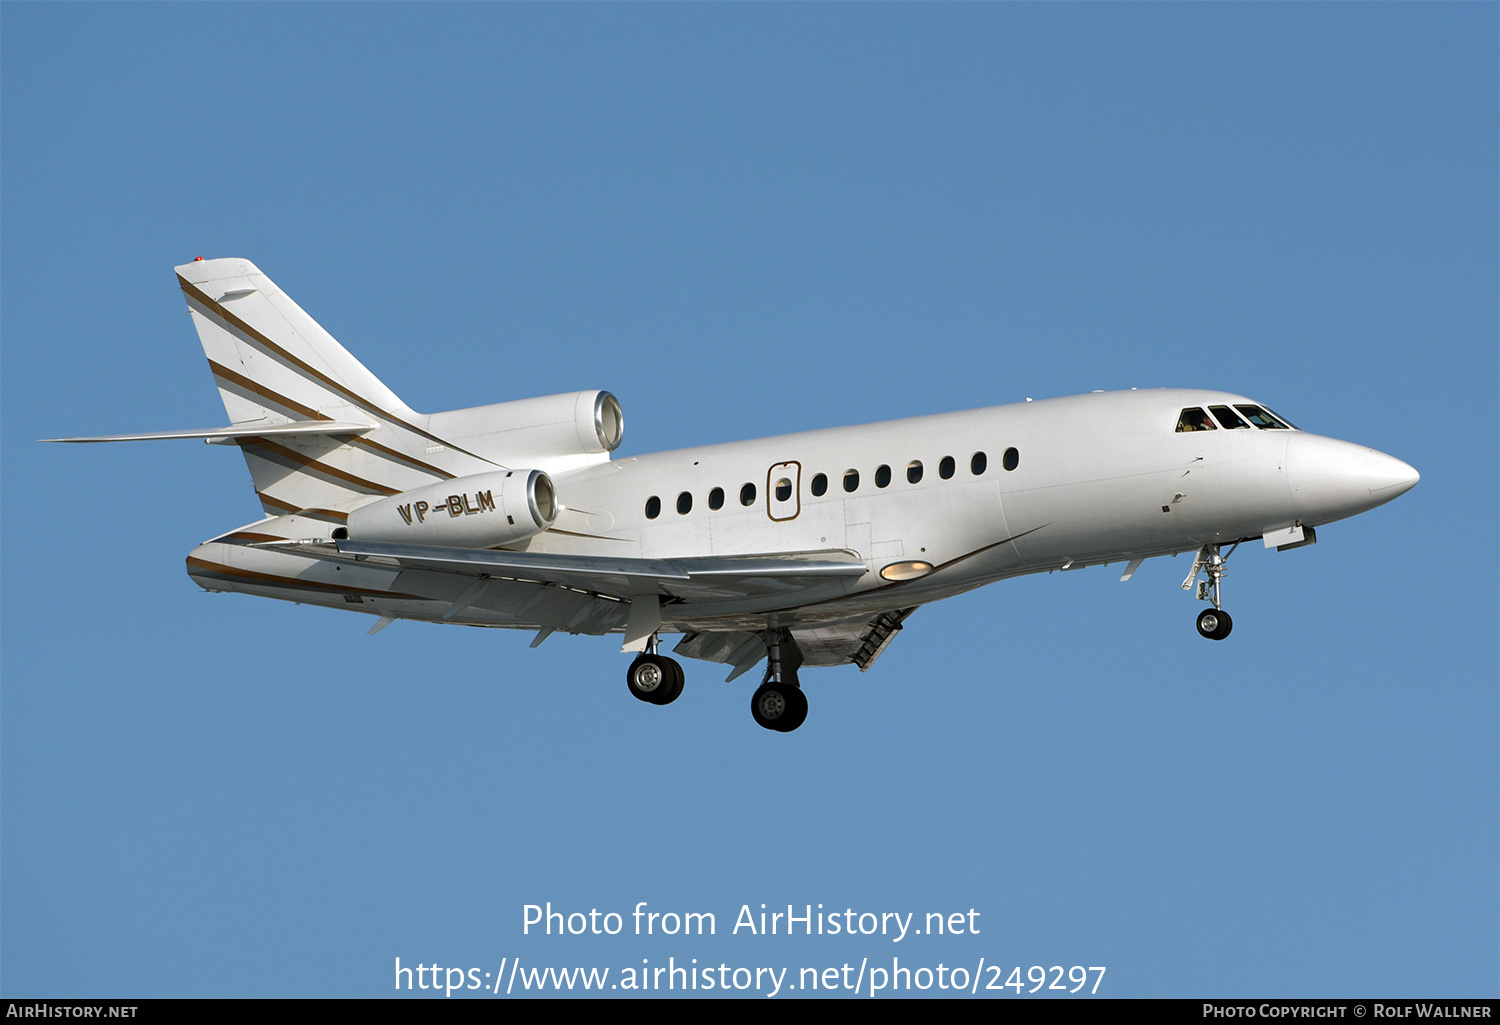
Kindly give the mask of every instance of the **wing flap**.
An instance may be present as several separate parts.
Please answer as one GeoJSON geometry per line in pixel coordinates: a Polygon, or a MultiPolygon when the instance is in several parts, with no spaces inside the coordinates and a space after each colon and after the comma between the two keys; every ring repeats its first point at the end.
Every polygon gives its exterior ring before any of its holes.
{"type": "Polygon", "coordinates": [[[691,601],[798,594],[810,588],[857,579],[868,571],[864,563],[843,550],[770,555],[697,557],[665,560],[486,550],[342,540],[335,543],[342,556],[395,560],[401,567],[464,574],[500,576],[590,590],[629,600],[634,595],[663,594],[691,601]]]}
{"type": "MultiPolygon", "coordinates": [[[[855,664],[863,671],[868,669],[891,642],[902,627],[902,622],[915,610],[914,606],[881,613],[873,617],[837,623],[791,627],[791,632],[803,656],[803,666],[825,666],[855,664]]],[[[732,680],[752,668],[765,657],[764,643],[758,634],[741,631],[706,631],[687,635],[673,648],[676,653],[686,657],[728,664],[734,667],[728,678],[732,680]]]]}

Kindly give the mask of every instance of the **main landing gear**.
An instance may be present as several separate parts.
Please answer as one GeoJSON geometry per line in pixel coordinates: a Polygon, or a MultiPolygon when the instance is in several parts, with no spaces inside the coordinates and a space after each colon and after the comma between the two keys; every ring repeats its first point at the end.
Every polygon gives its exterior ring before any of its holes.
{"type": "Polygon", "coordinates": [[[756,723],[764,728],[779,732],[792,732],[802,725],[808,713],[808,702],[799,685],[796,671],[803,661],[800,649],[791,638],[789,631],[772,628],[763,633],[769,658],[765,680],[752,696],[751,713],[756,723]]]}
{"type": "MultiPolygon", "coordinates": [[[[769,656],[766,677],[751,697],[751,712],[755,722],[764,728],[778,732],[791,732],[802,725],[808,715],[808,702],[799,685],[796,671],[803,663],[802,652],[788,630],[772,628],[761,634],[769,656]]],[[[658,705],[670,704],[683,692],[685,676],[681,665],[674,659],[657,652],[657,637],[648,640],[646,650],[631,663],[626,674],[627,687],[632,695],[645,702],[658,705]]]]}
{"type": "Polygon", "coordinates": [[[1239,545],[1238,541],[1221,557],[1219,544],[1204,545],[1196,555],[1191,571],[1182,586],[1182,590],[1190,590],[1200,573],[1206,573],[1208,580],[1198,581],[1198,600],[1211,601],[1214,607],[1203,611],[1197,618],[1197,630],[1204,638],[1222,640],[1228,637],[1232,629],[1232,620],[1229,614],[1222,610],[1221,591],[1221,582],[1226,570],[1227,559],[1239,545]]]}
{"type": "Polygon", "coordinates": [[[656,653],[657,642],[654,636],[648,644],[648,649],[634,660],[627,671],[627,686],[633,696],[645,702],[660,705],[669,704],[682,694],[685,683],[685,674],[680,664],[676,660],[656,653]]]}

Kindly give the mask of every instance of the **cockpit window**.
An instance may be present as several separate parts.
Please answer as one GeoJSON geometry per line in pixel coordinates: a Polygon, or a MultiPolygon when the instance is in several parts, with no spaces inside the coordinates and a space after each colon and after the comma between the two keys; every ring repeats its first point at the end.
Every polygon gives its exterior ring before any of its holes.
{"type": "Polygon", "coordinates": [[[1249,426],[1227,406],[1215,405],[1208,408],[1223,428],[1230,430],[1249,430],[1249,426]]]}
{"type": "Polygon", "coordinates": [[[1277,429],[1282,430],[1295,428],[1259,405],[1247,404],[1237,404],[1235,408],[1257,427],[1263,429],[1277,429]]]}
{"type": "Polygon", "coordinates": [[[1211,431],[1217,428],[1206,412],[1201,408],[1189,408],[1183,410],[1176,428],[1176,432],[1211,431]]]}

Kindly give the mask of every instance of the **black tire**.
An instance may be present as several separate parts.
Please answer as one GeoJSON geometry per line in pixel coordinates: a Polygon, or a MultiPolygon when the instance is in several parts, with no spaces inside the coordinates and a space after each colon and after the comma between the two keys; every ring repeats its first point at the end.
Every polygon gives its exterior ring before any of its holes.
{"type": "Polygon", "coordinates": [[[679,678],[680,666],[677,675],[672,672],[673,661],[657,655],[642,654],[633,661],[627,670],[627,686],[631,694],[640,700],[654,704],[661,703],[661,695],[670,693],[674,682],[679,678]]]}
{"type": "Polygon", "coordinates": [[[685,685],[685,674],[681,664],[674,659],[663,656],[657,656],[665,663],[670,675],[667,685],[658,691],[653,703],[661,705],[669,704],[676,700],[683,692],[685,685]]]}
{"type": "Polygon", "coordinates": [[[807,700],[798,687],[784,682],[770,682],[763,685],[752,694],[751,708],[752,716],[758,725],[777,732],[790,732],[802,724],[807,715],[807,700]]]}
{"type": "Polygon", "coordinates": [[[1222,640],[1228,636],[1232,628],[1232,620],[1228,613],[1214,609],[1206,609],[1197,617],[1197,628],[1200,635],[1206,638],[1216,640],[1222,640]]]}
{"type": "Polygon", "coordinates": [[[792,699],[792,707],[789,713],[777,727],[780,732],[791,732],[797,729],[805,722],[808,712],[808,700],[800,687],[793,687],[787,696],[792,699]]]}

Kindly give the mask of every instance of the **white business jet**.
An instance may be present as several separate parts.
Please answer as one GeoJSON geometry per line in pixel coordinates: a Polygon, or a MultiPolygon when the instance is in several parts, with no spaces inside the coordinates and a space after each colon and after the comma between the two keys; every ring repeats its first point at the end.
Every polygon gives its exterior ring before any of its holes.
{"type": "Polygon", "coordinates": [[[55,440],[81,442],[192,438],[241,448],[266,517],[198,545],[187,558],[188,574],[202,587],[360,611],[378,617],[371,634],[398,618],[535,631],[533,648],[552,634],[623,634],[629,692],[642,701],[665,706],[683,692],[684,670],[658,648],[662,634],[680,634],[676,654],[729,665],[729,681],[768,661],[750,708],[758,725],[785,733],[802,725],[808,708],[797,674],[802,667],[852,663],[867,671],[918,606],[1009,577],[1120,562],[1127,580],[1147,557],[1196,552],[1184,588],[1210,604],[1196,619],[1202,637],[1223,641],[1233,624],[1221,601],[1225,559],[1247,540],[1284,550],[1316,543],[1315,528],[1387,503],[1419,482],[1415,468],[1367,447],[1305,433],[1258,401],[1201,389],[1098,393],[611,460],[624,432],[620,403],[607,391],[588,391],[429,414],[412,410],[246,259],[200,259],[175,269],[230,421],[229,427],[55,440]]]}

